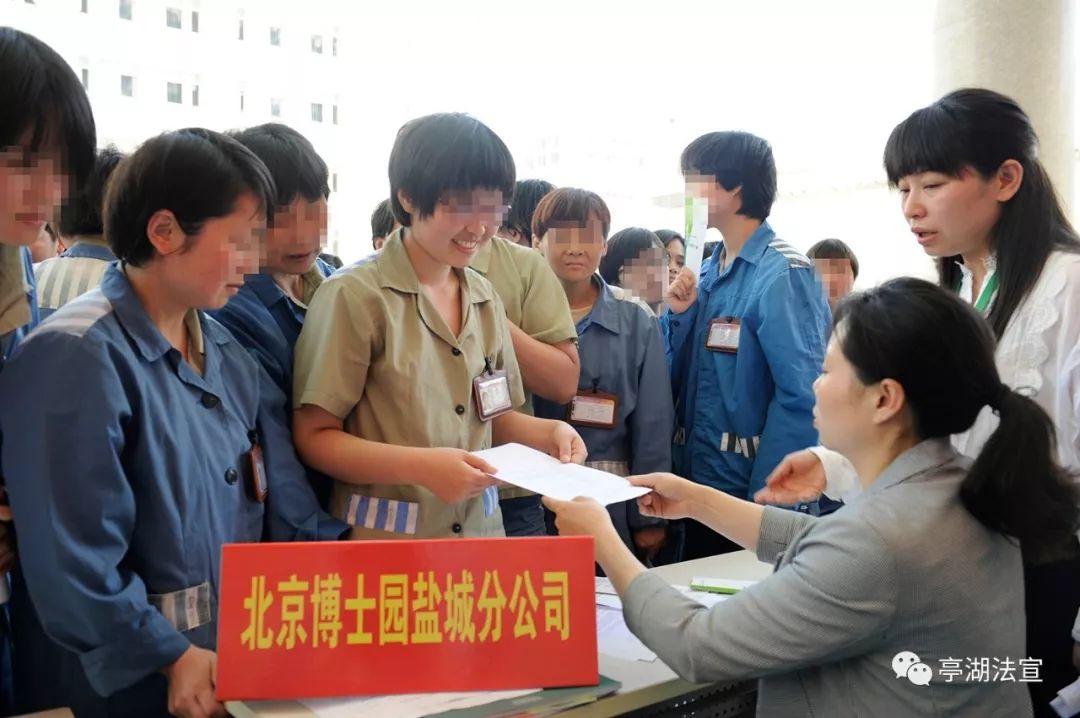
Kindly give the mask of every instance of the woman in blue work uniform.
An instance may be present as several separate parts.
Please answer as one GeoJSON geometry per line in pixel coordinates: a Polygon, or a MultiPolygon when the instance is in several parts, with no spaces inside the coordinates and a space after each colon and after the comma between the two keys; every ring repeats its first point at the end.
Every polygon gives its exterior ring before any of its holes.
{"type": "Polygon", "coordinates": [[[282,395],[226,330],[199,310],[221,307],[258,263],[258,239],[275,192],[267,168],[237,141],[209,130],[187,129],[152,138],[118,168],[106,199],[105,234],[120,263],[109,268],[100,287],[63,307],[24,340],[0,377],[0,428],[5,438],[0,460],[19,530],[20,560],[40,626],[23,630],[18,661],[26,657],[23,709],[70,705],[79,716],[224,716],[214,694],[217,595],[220,550],[223,543],[279,539],[333,538],[341,527],[321,520],[316,506],[296,500],[296,486],[306,481],[281,418],[282,395]],[[67,438],[63,451],[55,449],[55,437],[67,438]]]}
{"type": "MultiPolygon", "coordinates": [[[[668,471],[671,464],[671,434],[674,422],[673,403],[659,324],[650,307],[627,291],[610,285],[596,272],[607,250],[606,237],[610,222],[609,208],[597,194],[580,189],[560,188],[547,195],[539,204],[533,217],[533,234],[566,293],[577,328],[582,365],[579,388],[570,405],[561,405],[537,397],[535,404],[537,417],[568,420],[582,436],[589,454],[588,466],[622,476],[653,470],[668,471]]],[[[624,543],[645,561],[652,561],[666,540],[665,520],[641,516],[634,500],[607,506],[614,525],[624,543]]]]}
{"type": "MultiPolygon", "coordinates": [[[[93,165],[96,133],[89,101],[75,74],[58,54],[36,38],[13,29],[0,27],[0,372],[14,348],[39,320],[28,244],[34,243],[48,218],[54,215],[65,194],[71,194],[84,184],[93,165]]],[[[0,610],[0,713],[5,715],[13,709],[13,689],[7,606],[0,610]]],[[[0,509],[0,603],[7,603],[8,573],[14,564],[15,553],[6,498],[0,509]]],[[[10,605],[12,613],[31,610],[23,592],[16,590],[10,605]]],[[[11,576],[17,589],[22,583],[17,569],[11,576]]],[[[0,404],[6,403],[8,395],[0,393],[0,404]]]]}

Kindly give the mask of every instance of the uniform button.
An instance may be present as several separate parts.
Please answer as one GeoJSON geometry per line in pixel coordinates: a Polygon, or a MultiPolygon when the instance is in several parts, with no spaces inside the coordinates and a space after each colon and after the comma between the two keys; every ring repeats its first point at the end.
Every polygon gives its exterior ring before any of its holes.
{"type": "Polygon", "coordinates": [[[678,320],[673,320],[672,322],[672,326],[676,327],[680,326],[680,321],[678,320]]]}
{"type": "Polygon", "coordinates": [[[455,409],[456,412],[459,416],[464,414],[465,412],[465,407],[462,405],[457,405],[455,409]]]}
{"type": "Polygon", "coordinates": [[[459,534],[463,531],[463,526],[459,523],[454,523],[452,527],[452,531],[457,534],[459,534]]]}
{"type": "Polygon", "coordinates": [[[201,398],[201,402],[203,406],[209,409],[215,408],[220,402],[219,398],[213,394],[208,392],[204,392],[201,398]]]}
{"type": "Polygon", "coordinates": [[[234,485],[238,480],[238,471],[234,468],[229,468],[225,473],[224,477],[226,482],[230,485],[234,485]]]}
{"type": "Polygon", "coordinates": [[[459,356],[462,354],[461,350],[455,347],[453,349],[452,347],[452,352],[453,356],[459,356]]]}

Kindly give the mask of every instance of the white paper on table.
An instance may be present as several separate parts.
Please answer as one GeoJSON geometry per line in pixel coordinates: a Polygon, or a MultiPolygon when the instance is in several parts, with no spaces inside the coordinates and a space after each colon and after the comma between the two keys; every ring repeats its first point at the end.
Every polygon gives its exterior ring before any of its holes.
{"type": "Polygon", "coordinates": [[[604,505],[635,499],[649,492],[648,488],[632,486],[625,478],[606,472],[575,464],[564,464],[540,451],[518,444],[512,443],[473,453],[496,468],[495,478],[541,495],[563,500],[571,500],[580,496],[594,499],[604,505]]]}
{"type": "Polygon", "coordinates": [[[598,594],[604,594],[617,595],[617,592],[614,587],[609,578],[598,576],[595,579],[595,592],[598,594]]]}
{"type": "MultiPolygon", "coordinates": [[[[693,590],[686,586],[673,585],[673,587],[689,598],[697,602],[706,608],[710,608],[715,605],[728,599],[730,595],[718,594],[693,590]]],[[[618,610],[622,610],[622,600],[616,595],[602,592],[598,589],[596,597],[596,605],[618,610]]]]}
{"type": "Polygon", "coordinates": [[[597,606],[596,624],[597,622],[598,652],[610,656],[626,660],[635,660],[649,662],[656,660],[656,654],[645,646],[629,629],[626,625],[621,610],[597,606]]]}
{"type": "Polygon", "coordinates": [[[419,718],[449,710],[475,707],[502,700],[515,698],[532,693],[540,689],[493,692],[457,692],[386,695],[348,698],[305,699],[300,702],[320,718],[352,718],[361,714],[367,718],[419,718]]]}
{"type": "Polygon", "coordinates": [[[1080,679],[1058,691],[1058,695],[1049,703],[1061,718],[1070,718],[1080,713],[1080,679]]]}
{"type": "Polygon", "coordinates": [[[705,198],[693,197],[686,197],[685,202],[686,221],[685,226],[685,266],[690,268],[695,276],[699,275],[703,262],[708,220],[708,202],[705,198]]]}

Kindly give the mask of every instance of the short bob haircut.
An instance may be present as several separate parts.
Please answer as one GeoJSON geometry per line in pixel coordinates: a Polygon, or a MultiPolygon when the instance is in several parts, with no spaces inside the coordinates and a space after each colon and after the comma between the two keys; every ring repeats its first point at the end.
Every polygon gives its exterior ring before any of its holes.
{"type": "Polygon", "coordinates": [[[185,235],[197,235],[207,220],[224,217],[231,213],[242,195],[252,193],[262,211],[274,206],[276,191],[270,172],[257,156],[233,138],[221,133],[201,128],[188,128],[163,134],[146,141],[127,159],[121,163],[109,184],[104,211],[106,239],[117,258],[134,266],[141,266],[155,257],[155,250],[147,235],[147,226],[153,214],[161,210],[171,210],[185,235]]]}
{"type": "Polygon", "coordinates": [[[648,229],[637,227],[632,227],[621,230],[613,235],[608,242],[606,255],[600,261],[599,272],[604,281],[610,285],[621,286],[620,272],[628,261],[635,259],[644,251],[651,248],[658,249],[663,257],[664,271],[667,272],[668,253],[666,247],[656,233],[648,229]]]}
{"type": "Polygon", "coordinates": [[[684,175],[699,175],[714,178],[715,182],[729,192],[742,187],[740,214],[763,222],[768,218],[777,193],[777,173],[771,146],[766,140],[746,132],[728,131],[709,133],[697,138],[686,147],[681,156],[681,170],[684,175]]]}
{"type": "Polygon", "coordinates": [[[538,205],[532,219],[532,233],[535,241],[541,240],[548,230],[559,225],[572,224],[585,227],[591,215],[595,214],[602,225],[602,235],[606,241],[610,229],[611,217],[608,207],[600,196],[590,191],[576,188],[559,188],[547,194],[538,205]]]}
{"type": "Polygon", "coordinates": [[[59,230],[62,237],[91,236],[100,236],[104,234],[102,211],[106,188],[112,174],[124,156],[115,146],[110,145],[98,152],[94,168],[87,182],[75,196],[62,207],[59,230]]]}
{"type": "MultiPolygon", "coordinates": [[[[307,138],[289,126],[277,123],[267,123],[229,134],[235,139],[250,150],[265,164],[273,179],[276,189],[275,204],[276,208],[286,208],[299,197],[311,203],[330,196],[327,165],[307,138]]],[[[273,217],[271,212],[267,218],[272,222],[273,217]]]]}
{"type": "Polygon", "coordinates": [[[508,213],[502,225],[504,229],[512,229],[527,240],[531,245],[533,240],[532,225],[532,219],[540,201],[556,187],[552,183],[539,179],[520,180],[516,184],[508,213]]]}
{"type": "Polygon", "coordinates": [[[372,214],[370,219],[372,235],[372,239],[388,237],[393,231],[395,219],[391,205],[390,199],[385,199],[378,204],[372,214]]]}
{"type": "Polygon", "coordinates": [[[389,160],[390,199],[395,217],[405,227],[411,226],[412,218],[399,201],[398,192],[403,192],[413,203],[418,220],[432,215],[438,202],[451,192],[468,192],[479,189],[501,191],[506,201],[510,198],[514,189],[516,170],[512,156],[505,144],[492,130],[478,120],[462,113],[438,113],[411,120],[398,131],[389,160]]]}
{"type": "Polygon", "coordinates": [[[681,234],[673,230],[665,229],[661,229],[654,232],[663,244],[665,248],[669,247],[673,242],[677,241],[681,242],[685,247],[685,239],[681,234]]]}
{"type": "Polygon", "coordinates": [[[847,260],[851,266],[853,274],[853,278],[857,278],[859,273],[859,264],[856,256],[849,246],[839,239],[829,238],[820,241],[813,245],[807,252],[807,258],[813,259],[847,260]]]}
{"type": "Polygon", "coordinates": [[[29,151],[39,152],[48,147],[61,151],[62,168],[70,175],[69,193],[73,195],[85,184],[93,169],[95,160],[96,129],[88,97],[80,82],[68,64],[50,47],[35,37],[9,27],[0,27],[0,149],[19,146],[25,134],[29,133],[29,151]]]}

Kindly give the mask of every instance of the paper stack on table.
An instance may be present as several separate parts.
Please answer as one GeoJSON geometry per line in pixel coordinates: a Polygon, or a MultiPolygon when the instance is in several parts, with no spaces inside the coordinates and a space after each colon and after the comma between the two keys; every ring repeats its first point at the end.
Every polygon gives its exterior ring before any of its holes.
{"type": "Polygon", "coordinates": [[[563,500],[570,500],[580,496],[594,499],[604,505],[630,500],[649,493],[648,488],[632,486],[625,478],[606,472],[575,464],[564,464],[544,453],[522,445],[512,443],[473,453],[497,468],[496,478],[507,483],[529,490],[541,495],[563,500]]]}
{"type": "Polygon", "coordinates": [[[540,689],[494,692],[423,693],[346,698],[306,699],[300,702],[320,718],[351,718],[362,715],[368,718],[418,718],[450,710],[474,707],[535,692],[540,689]]]}
{"type": "Polygon", "coordinates": [[[1062,718],[1070,718],[1080,713],[1080,678],[1078,680],[1058,691],[1058,694],[1050,703],[1051,708],[1062,718]]]}

